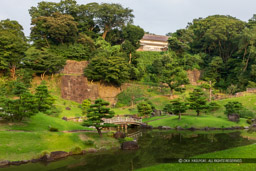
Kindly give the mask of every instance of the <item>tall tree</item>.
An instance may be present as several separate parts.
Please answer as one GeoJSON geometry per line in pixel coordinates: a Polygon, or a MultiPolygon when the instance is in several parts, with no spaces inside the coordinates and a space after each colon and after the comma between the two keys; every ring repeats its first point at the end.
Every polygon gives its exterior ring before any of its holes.
{"type": "Polygon", "coordinates": [[[125,81],[129,79],[129,66],[123,57],[111,57],[107,58],[101,57],[96,57],[92,59],[87,67],[84,71],[84,75],[90,80],[97,81],[101,81],[114,84],[119,85],[125,81]]]}
{"type": "Polygon", "coordinates": [[[107,102],[101,99],[96,99],[98,100],[95,100],[94,104],[90,106],[90,107],[87,112],[87,120],[84,121],[83,125],[86,126],[94,126],[97,130],[101,138],[102,136],[102,132],[100,131],[104,128],[113,126],[115,125],[104,123],[104,119],[108,119],[114,117],[114,112],[107,107],[108,105],[109,107],[109,102],[107,102]]]}
{"type": "Polygon", "coordinates": [[[172,113],[174,114],[178,114],[179,116],[179,120],[181,120],[181,114],[185,112],[186,112],[186,111],[188,108],[188,104],[185,102],[181,101],[181,99],[176,99],[172,101],[171,100],[171,104],[170,108],[172,113]]]}
{"type": "Polygon", "coordinates": [[[72,16],[67,14],[62,14],[57,12],[52,14],[52,16],[41,16],[36,18],[32,20],[31,37],[32,40],[36,43],[38,47],[46,45],[48,48],[52,44],[53,44],[74,43],[77,38],[78,34],[77,24],[72,16]]]}
{"type": "Polygon", "coordinates": [[[22,60],[27,67],[33,69],[36,73],[41,74],[41,79],[43,80],[46,73],[51,74],[53,74],[57,72],[61,69],[62,69],[66,62],[64,57],[57,55],[51,52],[47,49],[45,49],[39,50],[32,47],[26,52],[27,56],[22,60]]]}
{"type": "Polygon", "coordinates": [[[181,90],[180,86],[183,85],[190,83],[187,77],[187,73],[180,67],[175,66],[170,64],[169,64],[163,69],[162,74],[161,81],[162,83],[166,83],[169,86],[170,90],[170,95],[172,96],[175,89],[177,90],[181,90]]]}
{"type": "Polygon", "coordinates": [[[138,111],[141,116],[143,116],[148,117],[152,112],[152,106],[148,103],[145,101],[141,102],[137,105],[137,107],[138,111]]]}
{"type": "Polygon", "coordinates": [[[23,28],[17,21],[13,21],[8,19],[0,21],[0,69],[9,69],[11,73],[11,77],[14,79],[16,74],[16,70],[17,68],[21,63],[21,59],[25,56],[25,52],[28,46],[26,37],[25,36],[23,32],[23,28]]]}
{"type": "Polygon", "coordinates": [[[120,28],[124,26],[128,23],[132,23],[134,15],[132,13],[133,9],[132,11],[131,9],[122,7],[120,4],[113,4],[103,3],[101,4],[100,4],[95,12],[95,18],[96,22],[100,27],[103,31],[102,37],[105,39],[107,35],[108,32],[112,29],[116,28],[120,28]]]}
{"type": "Polygon", "coordinates": [[[140,41],[144,35],[144,30],[138,26],[133,25],[129,24],[127,26],[123,28],[123,33],[125,41],[124,42],[122,45],[123,50],[129,54],[129,62],[131,65],[132,59],[132,53],[134,53],[140,46],[140,41]]]}
{"type": "Polygon", "coordinates": [[[45,82],[43,80],[40,85],[36,88],[35,96],[37,104],[37,107],[38,111],[42,112],[46,112],[46,111],[51,109],[53,106],[54,102],[54,98],[49,94],[48,89],[45,82]]]}
{"type": "Polygon", "coordinates": [[[197,116],[199,116],[201,111],[208,108],[207,104],[207,100],[205,99],[207,99],[202,89],[198,88],[197,88],[192,91],[194,92],[189,93],[190,97],[189,95],[188,101],[190,102],[189,106],[190,104],[190,109],[195,110],[197,114],[197,116]]]}

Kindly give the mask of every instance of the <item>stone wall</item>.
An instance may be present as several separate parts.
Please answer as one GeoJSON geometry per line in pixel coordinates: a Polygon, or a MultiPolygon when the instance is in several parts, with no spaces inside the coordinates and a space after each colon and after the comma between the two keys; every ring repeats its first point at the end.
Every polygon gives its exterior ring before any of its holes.
{"type": "Polygon", "coordinates": [[[108,101],[112,104],[116,104],[116,97],[121,91],[125,86],[120,87],[116,87],[111,85],[100,84],[99,82],[92,82],[88,81],[86,77],[83,76],[83,72],[84,68],[88,65],[88,62],[84,61],[79,62],[75,61],[68,60],[62,72],[63,75],[61,79],[61,92],[62,98],[69,100],[72,100],[77,102],[80,103],[85,99],[90,98],[88,99],[94,100],[98,98],[101,98],[108,101]]]}
{"type": "Polygon", "coordinates": [[[195,85],[199,85],[198,81],[199,81],[201,74],[202,73],[198,70],[194,69],[195,70],[188,70],[187,73],[190,83],[190,84],[195,85]]]}

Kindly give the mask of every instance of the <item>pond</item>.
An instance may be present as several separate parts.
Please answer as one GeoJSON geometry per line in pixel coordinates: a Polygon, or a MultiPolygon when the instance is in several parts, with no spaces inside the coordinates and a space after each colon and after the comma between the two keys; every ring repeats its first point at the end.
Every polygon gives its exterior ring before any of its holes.
{"type": "Polygon", "coordinates": [[[21,171],[38,170],[36,171],[45,170],[52,170],[59,171],[71,170],[78,171],[76,170],[91,171],[127,171],[150,166],[161,163],[168,162],[174,158],[186,158],[197,155],[236,147],[251,144],[256,142],[255,140],[242,136],[243,131],[230,131],[200,132],[183,131],[179,132],[175,131],[164,131],[155,130],[151,131],[143,131],[137,141],[140,147],[140,150],[129,151],[114,150],[91,154],[71,156],[65,159],[49,163],[31,163],[19,166],[13,166],[6,168],[0,170],[17,170],[21,171]]]}

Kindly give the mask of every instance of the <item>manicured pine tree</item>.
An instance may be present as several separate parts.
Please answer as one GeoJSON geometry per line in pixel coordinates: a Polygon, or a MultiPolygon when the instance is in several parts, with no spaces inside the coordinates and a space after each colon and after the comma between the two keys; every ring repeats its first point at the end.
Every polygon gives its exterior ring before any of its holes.
{"type": "Polygon", "coordinates": [[[89,109],[91,104],[91,100],[89,99],[85,99],[82,103],[82,114],[85,115],[88,113],[88,109],[89,109]]]}
{"type": "Polygon", "coordinates": [[[194,90],[194,91],[190,93],[190,98],[189,96],[188,100],[190,103],[190,109],[195,110],[197,112],[197,116],[199,116],[200,112],[201,111],[208,108],[207,102],[206,98],[207,99],[204,93],[201,88],[197,88],[195,89],[194,90]]]}
{"type": "Polygon", "coordinates": [[[187,103],[180,100],[181,99],[177,99],[172,101],[171,102],[171,110],[173,114],[178,114],[179,116],[179,121],[181,118],[181,114],[185,112],[186,112],[187,108],[188,110],[188,105],[187,103]]]}
{"type": "Polygon", "coordinates": [[[93,105],[90,105],[90,108],[88,109],[87,120],[84,121],[83,125],[86,126],[94,126],[97,130],[101,138],[102,136],[102,132],[100,131],[104,128],[111,127],[115,125],[111,124],[104,123],[104,120],[102,119],[108,119],[114,117],[114,112],[110,110],[111,109],[106,106],[109,106],[109,102],[107,102],[101,99],[97,99],[93,105]]]}
{"type": "Polygon", "coordinates": [[[137,106],[138,111],[141,116],[148,116],[152,113],[152,109],[151,105],[144,101],[142,102],[140,102],[137,106]]]}
{"type": "Polygon", "coordinates": [[[54,98],[50,95],[47,87],[45,82],[43,80],[42,82],[36,89],[35,95],[38,107],[38,111],[43,112],[45,112],[53,107],[54,102],[54,98]]]}

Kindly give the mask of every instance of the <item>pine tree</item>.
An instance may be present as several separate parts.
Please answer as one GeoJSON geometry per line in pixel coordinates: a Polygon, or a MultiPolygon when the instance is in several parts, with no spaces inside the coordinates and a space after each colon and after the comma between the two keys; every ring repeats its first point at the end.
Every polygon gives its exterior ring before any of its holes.
{"type": "Polygon", "coordinates": [[[86,126],[94,126],[97,130],[101,138],[102,136],[102,132],[100,131],[104,128],[113,126],[115,125],[111,124],[104,123],[104,120],[102,119],[108,119],[113,117],[114,116],[114,112],[110,110],[111,109],[107,107],[109,104],[109,102],[107,102],[101,99],[97,99],[93,105],[90,105],[90,108],[88,109],[87,120],[84,121],[83,125],[86,126]]]}
{"type": "Polygon", "coordinates": [[[36,91],[35,95],[38,107],[38,110],[41,112],[45,112],[53,107],[54,99],[54,98],[49,94],[48,89],[45,82],[43,81],[36,89],[36,91]]]}
{"type": "Polygon", "coordinates": [[[89,109],[91,104],[91,100],[89,99],[85,99],[82,103],[82,114],[85,115],[88,113],[88,109],[89,109]]]}
{"type": "Polygon", "coordinates": [[[197,112],[197,116],[199,116],[201,110],[207,109],[208,107],[206,103],[207,103],[206,97],[204,93],[201,89],[197,88],[198,89],[194,89],[194,90],[191,94],[190,92],[190,97],[188,99],[190,103],[190,109],[195,110],[197,112]]]}
{"type": "Polygon", "coordinates": [[[173,114],[178,114],[179,116],[179,121],[181,118],[181,114],[185,112],[186,112],[186,111],[188,107],[187,105],[188,105],[187,103],[183,102],[179,99],[178,99],[171,101],[171,110],[173,114]]]}

